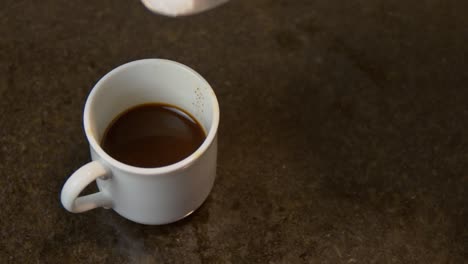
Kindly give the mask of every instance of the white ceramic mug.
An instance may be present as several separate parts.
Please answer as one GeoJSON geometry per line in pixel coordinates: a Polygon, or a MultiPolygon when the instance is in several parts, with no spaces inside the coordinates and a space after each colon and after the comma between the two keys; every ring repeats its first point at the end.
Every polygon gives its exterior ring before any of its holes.
{"type": "Polygon", "coordinates": [[[169,16],[184,16],[191,15],[203,12],[209,10],[229,1],[227,0],[141,0],[146,7],[153,12],[164,15],[169,16]]]}
{"type": "Polygon", "coordinates": [[[105,75],[93,88],[86,102],[84,113],[84,129],[90,145],[92,161],[83,166],[70,176],[62,189],[61,200],[64,207],[70,212],[79,213],[99,207],[111,208],[122,216],[137,223],[148,224],[164,224],[174,222],[187,216],[193,212],[205,201],[213,186],[216,174],[217,144],[217,132],[219,121],[219,106],[213,90],[204,78],[188,67],[176,62],[160,59],[145,59],[124,64],[105,75]],[[99,145],[106,129],[116,116],[134,106],[146,103],[156,103],[158,102],[173,105],[185,110],[197,119],[204,129],[207,137],[200,147],[188,157],[176,163],[164,167],[152,168],[141,168],[128,165],[112,158],[99,145]],[[84,188],[96,180],[100,192],[84,196],[78,196],[84,188]]]}

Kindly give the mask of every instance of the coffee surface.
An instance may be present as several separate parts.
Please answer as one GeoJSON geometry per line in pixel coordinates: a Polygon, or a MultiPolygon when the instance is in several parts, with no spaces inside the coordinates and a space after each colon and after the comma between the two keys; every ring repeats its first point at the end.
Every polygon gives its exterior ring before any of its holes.
{"type": "Polygon", "coordinates": [[[136,106],[130,109],[121,114],[110,124],[105,133],[101,142],[101,145],[105,152],[115,159],[126,164],[137,167],[150,168],[166,166],[182,160],[195,152],[205,139],[205,132],[197,120],[183,110],[171,105],[153,103],[136,106]]]}

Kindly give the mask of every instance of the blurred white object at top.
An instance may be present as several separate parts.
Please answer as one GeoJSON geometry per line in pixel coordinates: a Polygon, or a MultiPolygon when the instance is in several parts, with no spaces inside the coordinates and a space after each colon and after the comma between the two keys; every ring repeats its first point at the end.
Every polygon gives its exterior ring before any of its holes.
{"type": "Polygon", "coordinates": [[[190,15],[203,12],[213,8],[222,4],[230,0],[141,0],[145,6],[153,12],[168,16],[181,16],[190,15]]]}

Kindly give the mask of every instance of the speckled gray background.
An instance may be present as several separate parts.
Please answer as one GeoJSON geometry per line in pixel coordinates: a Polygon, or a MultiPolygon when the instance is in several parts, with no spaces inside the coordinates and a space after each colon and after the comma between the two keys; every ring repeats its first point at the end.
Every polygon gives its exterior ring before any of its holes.
{"type": "Polygon", "coordinates": [[[151,14],[137,1],[108,0],[96,1],[38,1],[2,0],[0,7],[0,263],[468,263],[468,36],[468,2],[452,0],[405,1],[401,0],[357,0],[345,1],[323,0],[236,0],[216,10],[193,17],[174,19],[151,14]],[[68,175],[90,159],[81,123],[82,112],[87,94],[99,78],[116,66],[132,60],[153,57],[173,59],[197,69],[212,85],[219,98],[222,114],[219,136],[218,178],[210,197],[200,210],[185,220],[166,226],[143,226],[127,221],[109,210],[101,209],[78,215],[67,213],[59,204],[59,192],[68,175]]]}

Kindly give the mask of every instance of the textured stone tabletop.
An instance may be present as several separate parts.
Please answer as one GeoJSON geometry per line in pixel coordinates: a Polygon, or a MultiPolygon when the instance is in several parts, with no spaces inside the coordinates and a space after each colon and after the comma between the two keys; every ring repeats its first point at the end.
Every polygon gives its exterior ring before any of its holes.
{"type": "Polygon", "coordinates": [[[110,0],[94,1],[24,1],[2,0],[0,7],[0,263],[467,263],[468,259],[468,7],[467,1],[437,0],[425,1],[235,0],[223,7],[197,16],[175,19],[151,14],[137,1],[110,0]],[[60,188],[70,174],[90,159],[82,125],[82,112],[87,95],[99,78],[118,65],[141,58],[167,58],[189,65],[205,77],[217,93],[221,108],[218,177],[209,199],[195,214],[179,222],[164,226],[145,226],[126,221],[111,210],[100,209],[75,215],[64,210],[59,201],[60,188]]]}

